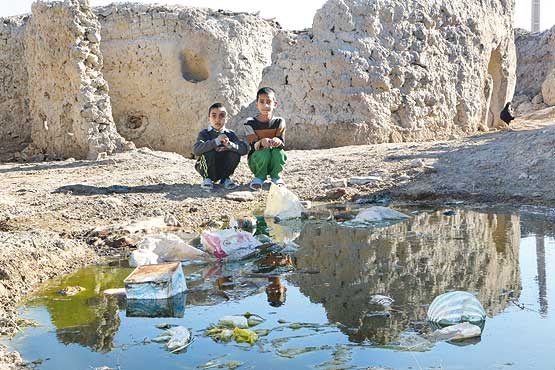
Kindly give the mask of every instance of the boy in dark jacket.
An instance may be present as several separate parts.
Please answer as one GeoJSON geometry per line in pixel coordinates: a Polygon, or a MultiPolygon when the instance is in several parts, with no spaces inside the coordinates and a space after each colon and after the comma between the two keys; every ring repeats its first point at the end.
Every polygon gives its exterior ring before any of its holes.
{"type": "Polygon", "coordinates": [[[212,190],[215,182],[220,181],[226,190],[237,188],[231,177],[240,161],[240,156],[247,154],[249,150],[249,146],[245,142],[241,141],[233,131],[225,127],[228,117],[226,109],[221,103],[215,103],[210,106],[208,114],[209,114],[210,126],[199,133],[197,140],[193,148],[194,155],[199,157],[195,165],[195,169],[203,178],[202,187],[207,190],[212,190]]]}

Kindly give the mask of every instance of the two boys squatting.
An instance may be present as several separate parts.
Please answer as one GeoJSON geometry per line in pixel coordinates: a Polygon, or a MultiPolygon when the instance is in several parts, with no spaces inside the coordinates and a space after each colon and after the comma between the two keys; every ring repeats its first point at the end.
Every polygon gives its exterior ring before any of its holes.
{"type": "Polygon", "coordinates": [[[259,114],[255,117],[249,117],[244,124],[244,129],[248,144],[238,138],[233,131],[224,127],[229,117],[225,108],[221,103],[214,103],[209,109],[209,116],[210,126],[199,133],[193,151],[198,158],[194,168],[203,178],[202,187],[208,190],[213,189],[214,183],[219,182],[228,190],[238,186],[230,179],[240,161],[240,156],[248,154],[248,165],[254,176],[249,186],[254,190],[260,190],[268,176],[275,185],[284,185],[281,175],[287,159],[284,150],[284,144],[285,122],[283,118],[273,116],[273,112],[277,105],[275,97],[275,91],[268,87],[259,89],[256,98],[256,104],[259,114]]]}

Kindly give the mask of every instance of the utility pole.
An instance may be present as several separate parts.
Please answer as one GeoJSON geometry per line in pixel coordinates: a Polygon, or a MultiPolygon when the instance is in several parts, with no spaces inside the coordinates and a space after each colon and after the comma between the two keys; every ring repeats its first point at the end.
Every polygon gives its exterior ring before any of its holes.
{"type": "Polygon", "coordinates": [[[532,5],[531,14],[532,14],[531,19],[531,32],[539,32],[540,30],[540,0],[532,0],[531,5],[532,5]]]}

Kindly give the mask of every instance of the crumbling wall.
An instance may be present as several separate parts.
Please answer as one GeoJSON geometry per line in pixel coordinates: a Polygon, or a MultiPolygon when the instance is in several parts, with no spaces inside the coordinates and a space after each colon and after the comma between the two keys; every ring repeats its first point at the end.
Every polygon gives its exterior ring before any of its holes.
{"type": "Polygon", "coordinates": [[[555,105],[555,26],[550,29],[539,33],[530,33],[524,30],[516,30],[515,35],[515,40],[517,52],[517,82],[515,92],[514,104],[517,114],[524,114],[536,110],[543,109],[550,105],[555,105]]]}
{"type": "Polygon", "coordinates": [[[186,154],[190,154],[198,131],[208,125],[208,108],[213,102],[222,101],[233,115],[254,99],[263,68],[270,63],[272,39],[276,28],[273,24],[249,14],[227,13],[213,10],[172,6],[155,6],[125,3],[94,9],[102,25],[102,39],[101,47],[104,57],[104,74],[111,87],[110,93],[115,121],[119,132],[137,145],[186,154]]]}
{"type": "Polygon", "coordinates": [[[31,135],[33,144],[27,152],[81,158],[96,158],[99,153],[110,153],[124,148],[125,141],[116,131],[112,116],[108,86],[100,70],[103,62],[99,46],[100,38],[99,25],[86,0],[67,0],[63,2],[35,2],[32,7],[32,15],[26,30],[24,42],[28,81],[29,106],[32,120],[31,135]]]}
{"type": "Polygon", "coordinates": [[[0,148],[1,152],[20,150],[22,144],[30,141],[31,133],[31,128],[28,103],[27,74],[23,44],[23,36],[25,31],[27,16],[0,18],[0,148]]]}
{"type": "Polygon", "coordinates": [[[416,0],[407,2],[399,0],[330,0],[316,13],[311,31],[298,33],[282,33],[276,38],[271,66],[264,71],[261,85],[274,87],[281,107],[277,113],[288,121],[287,145],[296,148],[312,148],[359,144],[442,139],[488,129],[500,125],[499,114],[504,103],[512,98],[515,74],[515,55],[512,25],[513,3],[505,0],[479,1],[471,0],[416,0]]]}

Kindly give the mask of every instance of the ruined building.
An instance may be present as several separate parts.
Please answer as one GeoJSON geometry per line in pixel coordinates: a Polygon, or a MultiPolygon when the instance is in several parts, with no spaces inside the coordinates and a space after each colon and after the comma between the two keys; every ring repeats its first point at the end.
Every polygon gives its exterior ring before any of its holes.
{"type": "Polygon", "coordinates": [[[198,130],[207,125],[207,107],[215,101],[223,101],[235,118],[229,123],[232,128],[240,128],[242,119],[253,112],[252,104],[257,88],[267,84],[275,89],[280,104],[277,113],[286,119],[288,126],[287,142],[290,148],[321,148],[355,144],[442,139],[470,134],[498,126],[498,114],[505,102],[511,100],[515,82],[515,52],[512,23],[513,5],[509,0],[410,0],[330,0],[316,13],[312,29],[296,32],[285,32],[276,24],[249,14],[183,7],[144,5],[127,3],[92,9],[86,0],[67,0],[63,2],[35,2],[30,15],[0,19],[0,146],[4,152],[24,150],[26,157],[33,154],[94,159],[100,154],[133,148],[132,144],[189,155],[198,130]]]}

